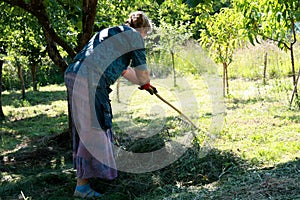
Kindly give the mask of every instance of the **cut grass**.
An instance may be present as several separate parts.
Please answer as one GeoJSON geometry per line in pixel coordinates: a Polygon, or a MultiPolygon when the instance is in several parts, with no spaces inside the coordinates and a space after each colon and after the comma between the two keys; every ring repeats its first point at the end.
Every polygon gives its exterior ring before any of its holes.
{"type": "MultiPolygon", "coordinates": [[[[295,199],[300,198],[299,182],[300,164],[300,135],[299,110],[288,107],[289,90],[283,85],[288,85],[289,79],[270,80],[268,85],[262,85],[259,81],[231,80],[231,97],[226,99],[226,115],[222,114],[225,124],[220,124],[221,131],[212,132],[211,126],[214,113],[206,80],[187,77],[188,82],[193,84],[187,88],[182,86],[174,87],[167,85],[173,81],[169,79],[151,81],[158,87],[161,95],[185,113],[204,131],[214,135],[212,149],[203,157],[197,148],[190,148],[175,162],[157,171],[139,174],[134,174],[119,172],[119,178],[113,181],[92,180],[93,187],[98,190],[107,194],[101,199],[135,199],[139,200],[166,199],[295,199]],[[197,103],[196,110],[192,104],[197,103]],[[189,96],[192,92],[194,99],[189,96]]],[[[7,118],[1,125],[2,144],[1,142],[0,189],[1,199],[18,199],[22,192],[27,199],[73,199],[72,195],[76,180],[75,172],[72,168],[71,147],[62,146],[57,140],[48,143],[42,139],[46,136],[56,135],[67,129],[67,108],[65,86],[61,85],[40,87],[41,92],[28,92],[26,101],[19,100],[20,92],[3,93],[3,108],[7,118]]],[[[121,103],[117,103],[113,94],[114,123],[116,130],[116,135],[127,149],[137,152],[147,152],[164,146],[164,141],[172,139],[180,133],[182,124],[175,122],[178,114],[169,107],[144,91],[138,91],[136,86],[121,82],[121,103]],[[141,135],[141,128],[145,128],[144,134],[153,129],[154,136],[144,140],[134,140],[141,135]]]]}

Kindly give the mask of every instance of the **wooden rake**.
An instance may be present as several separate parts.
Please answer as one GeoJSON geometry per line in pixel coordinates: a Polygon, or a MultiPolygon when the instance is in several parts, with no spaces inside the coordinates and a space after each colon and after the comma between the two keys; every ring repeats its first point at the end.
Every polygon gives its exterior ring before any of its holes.
{"type": "Polygon", "coordinates": [[[199,130],[197,126],[183,113],[178,109],[166,100],[159,95],[158,93],[154,93],[156,96],[157,97],[162,101],[165,103],[177,112],[184,118],[186,118],[184,119],[188,121],[188,122],[194,129],[199,130]]]}

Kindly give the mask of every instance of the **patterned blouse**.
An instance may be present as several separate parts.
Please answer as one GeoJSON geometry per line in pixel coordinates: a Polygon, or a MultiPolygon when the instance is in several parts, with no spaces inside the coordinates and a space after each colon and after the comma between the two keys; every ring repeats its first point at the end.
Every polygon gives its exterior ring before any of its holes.
{"type": "MultiPolygon", "coordinates": [[[[76,55],[72,64],[70,64],[65,73],[73,72],[76,73],[87,74],[91,80],[92,79],[99,80],[99,76],[102,75],[104,76],[108,85],[112,85],[122,74],[123,71],[127,69],[130,64],[133,68],[135,67],[140,70],[147,70],[146,57],[146,53],[144,41],[140,33],[134,29],[125,25],[122,25],[104,29],[94,35],[81,51],[76,55]],[[85,69],[81,69],[84,63],[85,69]],[[78,71],[82,70],[82,72],[78,71]]],[[[98,80],[96,84],[99,84],[98,80]]]]}

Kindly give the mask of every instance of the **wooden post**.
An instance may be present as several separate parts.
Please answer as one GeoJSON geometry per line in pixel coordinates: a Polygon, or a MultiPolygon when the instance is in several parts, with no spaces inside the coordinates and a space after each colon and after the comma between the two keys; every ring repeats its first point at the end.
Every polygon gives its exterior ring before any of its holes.
{"type": "Polygon", "coordinates": [[[33,91],[37,91],[37,67],[36,63],[33,63],[31,66],[32,81],[33,83],[33,91]]]}
{"type": "Polygon", "coordinates": [[[176,80],[176,75],[175,62],[174,53],[175,52],[171,51],[172,65],[173,73],[174,87],[178,86],[177,85],[176,80]]]}
{"type": "Polygon", "coordinates": [[[116,90],[117,94],[117,102],[120,103],[121,102],[120,99],[120,93],[119,95],[120,87],[120,77],[117,81],[117,88],[116,86],[117,92],[116,90]]]}
{"type": "Polygon", "coordinates": [[[266,79],[267,65],[267,60],[268,54],[269,53],[265,52],[264,59],[264,65],[263,78],[263,82],[264,86],[266,83],[266,79]]]}

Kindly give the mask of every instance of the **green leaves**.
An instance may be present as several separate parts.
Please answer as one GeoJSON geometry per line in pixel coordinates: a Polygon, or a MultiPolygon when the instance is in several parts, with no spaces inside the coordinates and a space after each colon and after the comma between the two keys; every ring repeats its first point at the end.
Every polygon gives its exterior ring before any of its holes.
{"type": "Polygon", "coordinates": [[[195,7],[199,5],[200,4],[208,4],[212,1],[204,0],[186,0],[185,3],[189,5],[191,7],[195,7]]]}
{"type": "MultiPolygon", "coordinates": [[[[43,56],[37,52],[45,52],[46,45],[48,54],[57,67],[63,70],[68,66],[66,62],[71,60],[75,53],[79,51],[89,38],[93,31],[98,31],[106,27],[123,24],[131,11],[138,10],[142,10],[146,12],[153,23],[159,26],[163,21],[180,29],[179,26],[183,29],[193,29],[194,36],[198,34],[199,27],[203,27],[203,20],[211,5],[210,0],[203,0],[189,1],[190,5],[196,6],[191,8],[187,5],[185,0],[139,0],[135,1],[127,0],[103,0],[99,1],[93,0],[82,1],[72,0],[46,0],[42,1],[22,0],[18,1],[10,0],[5,0],[0,3],[1,24],[0,29],[3,37],[0,40],[7,41],[12,54],[26,57],[21,65],[27,65],[29,60],[39,60],[43,56]],[[94,11],[95,6],[97,11],[94,19],[94,11]],[[194,24],[196,18],[197,24],[194,24]],[[93,6],[96,1],[97,5],[93,6]]],[[[190,38],[191,34],[186,32],[178,35],[180,38],[174,40],[184,41],[186,36],[190,38]]],[[[176,51],[176,42],[170,41],[172,51],[176,51]]]]}
{"type": "Polygon", "coordinates": [[[186,3],[191,7],[195,7],[202,1],[200,0],[187,0],[186,3]]]}
{"type": "MultiPolygon", "coordinates": [[[[242,31],[242,22],[243,18],[241,14],[235,12],[233,9],[225,8],[221,9],[220,13],[213,15],[207,23],[206,30],[201,32],[201,37],[200,42],[203,48],[209,49],[210,54],[216,62],[221,63],[230,63],[232,59],[233,50],[238,47],[240,43],[244,36],[244,31],[242,31]]],[[[254,38],[252,38],[252,39],[254,43],[254,38]]]]}
{"type": "Polygon", "coordinates": [[[297,3],[293,0],[280,1],[276,0],[265,0],[261,1],[257,0],[250,2],[246,0],[234,0],[234,6],[237,11],[241,11],[245,18],[245,27],[248,32],[248,36],[251,43],[254,44],[254,38],[257,38],[257,36],[261,36],[265,39],[270,39],[276,41],[280,43],[280,48],[285,48],[285,45],[281,45],[283,43],[287,43],[291,42],[288,37],[289,33],[292,29],[293,23],[300,20],[300,14],[299,3],[297,3]]]}
{"type": "Polygon", "coordinates": [[[163,21],[174,25],[176,22],[176,21],[180,22],[187,21],[191,20],[192,17],[190,8],[185,4],[183,4],[181,0],[174,0],[176,1],[171,0],[167,0],[162,4],[160,6],[158,11],[159,13],[160,22],[161,20],[163,21]]]}

